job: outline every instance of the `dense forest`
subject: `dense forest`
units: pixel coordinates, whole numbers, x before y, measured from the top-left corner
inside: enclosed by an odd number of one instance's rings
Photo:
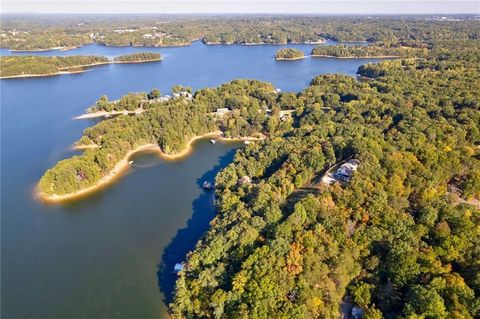
[[[326,75],[315,78],[309,87],[295,97],[296,113],[294,126],[286,132],[270,130],[269,139],[239,150],[233,162],[216,177],[217,215],[211,223],[211,227],[185,260],[185,268],[180,274],[171,308],[173,318],[339,318],[341,301],[361,308],[366,318],[477,318],[480,313],[480,213],[478,203],[480,192],[480,58],[477,47],[462,52],[456,51],[448,56],[440,55],[429,61],[419,60],[389,61],[363,66],[360,73],[374,78],[367,82],[358,82],[346,76]],[[359,170],[348,185],[324,185],[318,181],[327,168],[339,161],[351,157],[361,160]],[[270,99],[260,97],[259,103],[273,103]],[[252,183],[242,183],[243,176],[251,177]]]
[[[143,52],[139,53],[136,53],[119,56],[114,58],[114,61],[119,62],[133,63],[140,62],[154,61],[158,61],[162,59],[161,54],[157,53],[147,52]]]
[[[245,17],[213,17],[161,16],[149,15],[143,16],[127,15],[120,19],[109,15],[66,17],[33,16],[5,15],[2,20],[0,39],[0,45],[11,49],[24,50],[35,50],[62,47],[66,48],[84,45],[92,42],[110,46],[166,46],[189,45],[193,41],[199,39],[208,44],[276,44],[299,43],[317,43],[329,39],[337,41],[357,41],[382,42],[387,45],[402,42],[406,45],[420,44],[438,40],[470,40],[479,38],[478,24],[473,17],[453,17],[450,22],[427,16],[401,17],[312,17],[285,16]]]
[[[291,60],[300,59],[304,57],[304,52],[298,49],[290,48],[284,48],[279,50],[278,50],[275,55],[275,59],[278,60]]]
[[[97,64],[104,64],[109,63],[108,58],[100,56],[71,56],[61,57],[57,56],[55,57],[33,56],[2,56],[0,59],[1,68],[0,69],[0,77],[36,75],[49,75],[58,73],[62,71],[67,71],[70,69],[76,69],[90,65]]]
[[[218,174],[215,181],[216,216],[192,252],[185,257],[184,268],[179,274],[170,309],[173,318],[338,318],[342,308],[358,307],[366,319],[395,318],[479,318],[480,309],[480,47],[478,22],[462,21],[443,23],[417,19],[388,21],[383,19],[342,18],[344,23],[319,17],[336,28],[327,37],[340,39],[378,41],[375,46],[359,49],[331,48],[329,52],[382,55],[388,50],[414,50],[404,57],[429,57],[425,59],[399,59],[367,64],[359,68],[360,81],[347,76],[332,74],[317,76],[302,92],[278,94],[271,84],[252,80],[236,80],[217,87],[198,90],[192,99],[184,97],[159,101],[160,92],[130,94],[113,103],[103,96],[96,103],[97,109],[120,108],[131,111],[143,106],[145,112],[133,116],[123,115],[103,121],[86,130],[76,145],[94,145],[82,154],[59,162],[40,179],[39,189],[47,194],[67,194],[93,185],[130,151],[143,144],[156,143],[165,153],[173,154],[182,150],[191,137],[220,129],[227,138],[261,134],[267,138],[238,150],[233,162]],[[323,184],[320,179],[336,163],[352,158],[359,160],[358,169],[348,183]],[[294,110],[291,117],[282,116],[282,110]],[[218,115],[218,108],[227,108],[230,112]],[[181,92],[187,89],[177,86],[172,91]]]
[[[405,46],[383,47],[378,45],[360,46],[354,46],[337,45],[333,46],[319,46],[312,49],[311,56],[320,56],[348,58],[388,57],[411,58],[423,58],[427,57],[429,52],[427,48],[421,48]]]

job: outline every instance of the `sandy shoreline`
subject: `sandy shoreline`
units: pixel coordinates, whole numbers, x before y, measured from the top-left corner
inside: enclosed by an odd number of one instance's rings
[[[85,119],[89,119],[101,117],[105,117],[107,115],[113,116],[127,113],[128,114],[140,114],[144,112],[146,110],[142,109],[138,109],[134,111],[113,111],[109,112],[105,111],[99,111],[91,113],[86,113],[76,117],[73,118],[76,120]]]
[[[289,58],[276,58],[275,56],[275,60],[278,61],[292,61],[304,59],[310,56],[301,56],[303,57]]]
[[[190,139],[183,150],[174,154],[165,154],[158,145],[150,143],[142,145],[128,152],[123,159],[118,162],[108,174],[104,176],[93,185],[75,192],[61,195],[53,194],[47,194],[39,191],[38,186],[36,192],[36,197],[48,203],[59,203],[80,198],[84,196],[95,192],[110,184],[123,174],[129,168],[129,158],[134,154],[143,151],[152,151],[158,153],[160,157],[166,160],[178,160],[188,155],[192,152],[193,148],[192,146],[195,141],[205,138],[214,138],[218,140],[233,141],[243,141],[247,140],[251,141],[258,140],[262,140],[266,137],[252,137],[230,138],[222,137],[223,132],[219,131],[213,131],[200,136],[196,136]],[[76,146],[75,149],[85,149],[99,147],[92,145],[86,146]]]
[[[42,200],[52,203],[56,203],[75,199],[79,198],[83,196],[94,192],[100,189],[114,181],[116,177],[120,176],[125,170],[129,165],[129,157],[138,152],[151,149],[158,148],[158,145],[152,144],[145,144],[127,153],[125,157],[117,163],[114,167],[108,174],[104,176],[93,185],[83,189],[76,191],[77,192],[62,195],[52,194],[47,194],[39,191],[37,186],[37,197]]]

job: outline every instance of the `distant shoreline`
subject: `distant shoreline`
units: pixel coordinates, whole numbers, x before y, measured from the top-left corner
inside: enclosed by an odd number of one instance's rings
[[[251,137],[229,138],[225,138],[222,131],[218,130],[201,135],[193,137],[186,143],[186,147],[180,152],[173,154],[168,154],[162,151],[158,144],[149,143],[141,145],[130,151],[104,176],[93,185],[75,192],[61,195],[55,194],[47,194],[42,191],[41,193],[37,185],[36,197],[48,203],[59,203],[80,198],[86,195],[91,194],[99,190],[112,183],[113,181],[124,173],[129,166],[129,158],[136,153],[143,151],[153,151],[159,154],[161,158],[171,161],[180,159],[188,155],[192,152],[193,148],[192,146],[195,141],[209,137],[227,141],[261,140],[265,137]],[[81,146],[74,146],[77,150],[99,147],[95,145],[89,145]]]
[[[238,45],[245,46],[266,45],[284,46],[289,45],[314,45],[323,44],[327,42],[328,41],[320,41],[316,42],[300,42],[280,43],[267,43],[263,42],[259,43],[229,43],[231,42],[226,43],[206,42],[202,42],[203,44],[208,45]]]
[[[341,56],[323,55],[311,55],[308,57],[319,58],[327,58],[346,59],[362,59],[381,58],[402,58],[399,56],[386,56],[388,55],[380,56]]]
[[[11,52],[34,52],[61,51],[65,51],[77,49],[81,48],[87,45],[93,44],[101,46],[116,48],[132,47],[139,48],[169,48],[189,46],[195,42],[200,41],[206,45],[241,45],[245,46],[264,45],[314,45],[323,44],[329,41],[329,40],[340,43],[368,43],[368,41],[338,41],[331,39],[326,39],[313,42],[301,42],[279,43],[268,43],[264,42],[258,43],[236,43],[230,42],[226,43],[216,42],[205,42],[202,38],[198,38],[191,41],[192,42],[187,42],[175,44],[161,45],[157,46],[153,45],[115,45],[96,42],[92,42],[75,46],[61,47],[63,46],[41,49],[14,49],[6,48]]]
[[[66,51],[80,48],[82,45],[80,46],[62,46],[49,48],[43,49],[7,49],[11,52],[40,52],[57,51]]]
[[[59,72],[46,74],[26,74],[7,76],[1,76],[0,79],[26,78],[35,77],[44,77],[61,75],[68,74],[74,74],[83,73],[88,70],[82,68],[89,68],[91,67],[112,64],[137,64],[142,63],[159,62],[163,60],[163,58],[159,59],[154,59],[134,61],[115,61],[101,62],[83,65],[74,66],[70,67],[62,68]],[[78,68],[80,70],[74,70]]]
[[[291,58],[279,58],[273,57],[277,61],[292,61],[304,59],[309,58],[325,58],[344,59],[380,59],[385,58],[396,59],[400,59],[403,57],[397,56],[341,56],[321,55],[304,55],[303,57]]]

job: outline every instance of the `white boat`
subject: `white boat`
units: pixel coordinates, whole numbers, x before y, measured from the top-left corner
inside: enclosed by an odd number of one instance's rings
[[[174,273],[179,274],[179,272],[183,270],[184,268],[184,267],[183,263],[176,263],[174,266]]]
[[[213,144],[217,143],[216,142],[216,141],[212,139],[212,140],[209,141]]]
[[[204,181],[202,186],[204,186],[202,187],[206,189],[210,189],[214,186],[213,185],[212,183],[208,181]]]
[[[133,164],[133,161],[129,161],[129,164]]]

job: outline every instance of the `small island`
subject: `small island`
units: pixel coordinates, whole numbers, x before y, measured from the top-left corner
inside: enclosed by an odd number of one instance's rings
[[[0,70],[0,78],[5,79],[11,78],[32,77],[51,76],[55,75],[79,73],[84,72],[89,67],[101,65],[119,63],[119,64],[153,62],[162,60],[160,53],[136,53],[134,54],[122,55],[111,60],[103,56],[4,56],[0,57],[0,63],[2,67]]]
[[[306,56],[304,56],[304,52],[300,50],[292,48],[285,48],[278,50],[275,55],[275,59],[278,60],[295,60],[302,59]]]
[[[146,52],[142,52],[140,53],[136,53],[124,55],[119,56],[114,58],[114,62],[117,63],[141,63],[150,62],[161,61],[162,59],[161,54],[159,53]]]

